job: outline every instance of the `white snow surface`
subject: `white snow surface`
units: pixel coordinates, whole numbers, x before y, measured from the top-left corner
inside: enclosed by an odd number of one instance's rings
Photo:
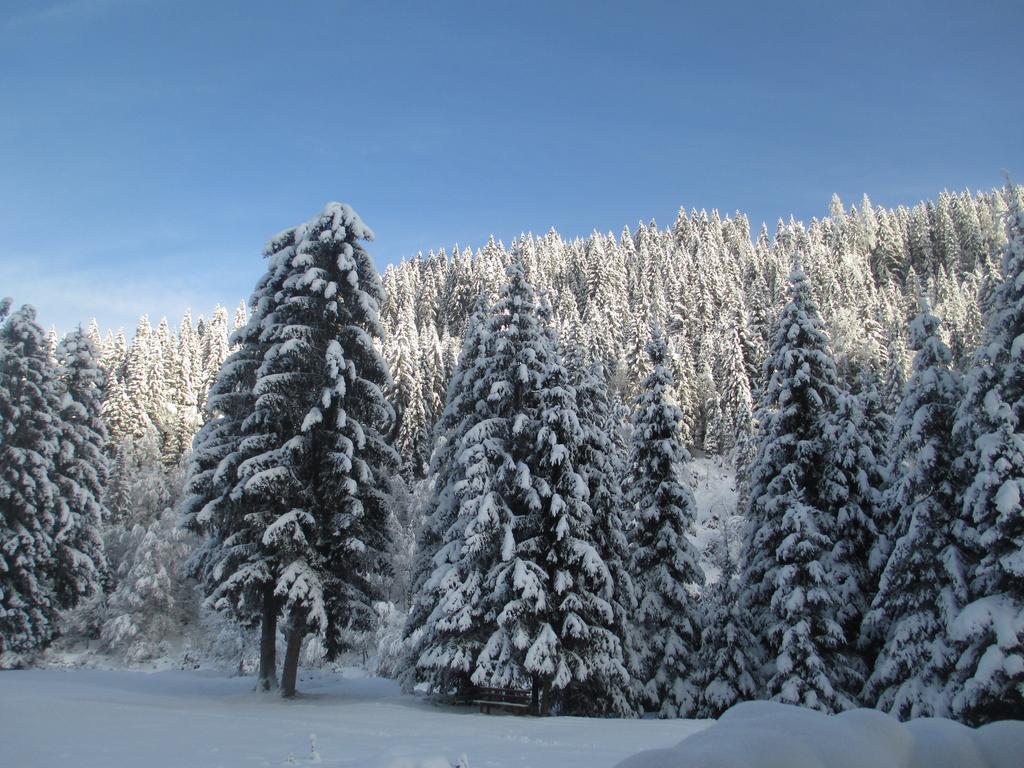
[[[834,716],[788,705],[761,701],[736,704],[710,727],[685,739],[674,748],[648,750],[623,761],[617,768],[1019,768],[1024,750],[1024,721],[1006,721],[973,729],[942,718],[922,718],[905,724],[877,710],[855,709]]]
[[[134,671],[37,669],[0,672],[0,766],[19,768],[70,766],[77,768],[223,768],[304,765],[353,768],[505,768],[599,768],[611,766],[645,747],[666,747],[709,726],[710,721],[600,719],[479,714],[476,708],[442,706],[399,692],[397,684],[350,668],[342,675],[324,672],[300,673],[299,696],[293,701],[255,692],[253,677],[230,678],[204,671]]]

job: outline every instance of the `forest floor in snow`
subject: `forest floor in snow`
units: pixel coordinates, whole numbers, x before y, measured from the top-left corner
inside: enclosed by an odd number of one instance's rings
[[[711,721],[594,719],[559,717],[544,718],[479,714],[475,708],[442,706],[415,696],[401,694],[396,684],[351,668],[342,675],[323,672],[303,673],[295,701],[255,692],[253,677],[230,678],[203,671],[174,671],[38,670],[0,672],[0,765],[16,768],[231,768],[320,764],[324,766],[380,768],[433,768],[456,765],[463,755],[469,768],[600,768],[613,765],[640,750],[670,746],[708,726]]]

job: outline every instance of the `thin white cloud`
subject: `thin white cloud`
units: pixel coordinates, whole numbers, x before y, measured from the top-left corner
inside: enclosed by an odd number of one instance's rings
[[[48,328],[52,323],[63,334],[81,322],[84,326],[94,317],[105,330],[123,327],[130,336],[141,314],[148,314],[154,324],[165,316],[175,326],[185,309],[190,308],[195,316],[208,315],[218,303],[231,308],[248,294],[230,295],[231,291],[220,280],[203,285],[201,280],[182,276],[153,277],[127,275],[77,269],[51,268],[32,258],[13,258],[5,255],[0,258],[0,295],[11,297],[16,305],[31,304],[37,308],[39,322]]]

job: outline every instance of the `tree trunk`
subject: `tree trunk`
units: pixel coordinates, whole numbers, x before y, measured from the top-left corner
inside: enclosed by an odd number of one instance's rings
[[[297,626],[292,626],[289,630],[282,676],[281,696],[287,698],[295,697],[296,692],[296,685],[299,657],[305,632]]]
[[[541,716],[547,716],[550,714],[551,694],[551,685],[550,681],[545,681],[543,685],[542,707]]]
[[[260,647],[260,657],[258,675],[257,690],[264,691],[277,689],[276,654],[277,614],[277,601],[272,583],[263,587],[263,602]]]
[[[531,705],[533,714],[538,715],[540,714],[539,704],[540,682],[539,676],[536,674],[532,674],[531,701]]]

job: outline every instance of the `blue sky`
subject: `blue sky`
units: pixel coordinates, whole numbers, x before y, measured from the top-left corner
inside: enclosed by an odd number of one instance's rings
[[[852,204],[865,192],[885,206],[918,201],[946,188],[987,189],[1000,184],[1002,170],[1024,179],[1024,101],[1020,97],[1024,2],[776,3],[592,2],[380,2],[221,0],[7,0],[0,7],[0,293],[39,306],[41,322],[65,329],[80,319],[131,329],[142,311],[176,321],[186,305],[198,313],[247,296],[263,268],[261,246],[273,233],[308,218],[330,199],[350,202],[378,235],[370,249],[381,266],[422,249],[482,244],[491,232],[507,241],[521,231],[544,232],[553,226],[566,236],[613,230],[649,217],[668,225],[680,206],[748,212],[755,224],[793,213],[803,220],[826,212],[833,191]]]

